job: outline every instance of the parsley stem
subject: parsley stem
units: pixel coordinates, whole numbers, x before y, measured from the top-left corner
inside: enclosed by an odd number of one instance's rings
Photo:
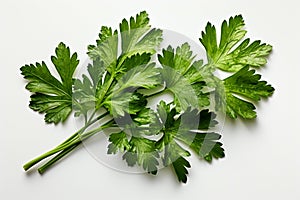
[[[30,161],[23,166],[24,170],[26,171],[36,164],[48,157],[53,155],[68,148],[74,144],[81,141],[80,135],[85,131],[88,127],[104,117],[109,113],[107,112],[106,112],[88,123],[74,134],[62,143],[53,149],[45,153]],[[87,133],[89,133],[88,131]]]
[[[87,124],[91,122],[95,115],[97,111],[96,109],[95,109],[89,118],[89,120],[86,120],[85,124],[86,123]]]
[[[81,136],[80,137],[80,141],[78,141],[74,142],[74,144],[66,148],[50,160],[38,169],[39,173],[42,174],[50,167],[58,161],[68,154],[78,146],[82,143],[82,141],[92,136],[100,131],[110,127],[112,122],[112,120],[110,120],[100,127],[84,134]]]
[[[75,142],[73,141],[76,137],[76,140],[78,140],[78,132],[76,136],[75,134],[71,136],[72,139],[70,141],[70,138],[66,140],[69,142],[66,142],[47,152],[30,161],[23,166],[24,170],[26,171],[36,164],[48,157],[53,155],[67,148],[73,144]],[[75,135],[75,138],[74,136]]]
[[[96,110],[97,110],[102,106],[103,102],[104,98],[105,100],[105,95],[107,95],[107,93],[109,90],[115,78],[115,74],[114,70],[111,74],[111,75],[104,88],[102,88],[102,92],[101,92],[98,100],[98,104],[96,106]]]
[[[61,159],[76,148],[78,146],[82,143],[80,142],[78,142],[67,148],[62,151],[49,161],[45,164],[39,168],[38,167],[38,172],[41,174],[43,174],[48,168],[54,164],[59,160]]]
[[[88,127],[101,119],[106,116],[107,116],[108,112],[106,112],[93,119],[93,121],[91,116],[90,120],[84,125],[86,126],[83,127],[78,131],[62,143],[57,147],[62,146],[67,143],[73,140],[76,140],[76,136],[79,134],[84,132]]]
[[[101,93],[98,101],[98,105],[96,105],[96,110],[102,106],[103,106],[104,102],[105,94],[106,96],[108,92],[112,85],[115,80],[115,77],[118,72],[118,71],[123,64],[126,58],[126,56],[123,56],[119,62],[117,64],[116,68],[112,70],[110,78],[107,82],[107,83],[103,89],[102,87],[102,93]]]

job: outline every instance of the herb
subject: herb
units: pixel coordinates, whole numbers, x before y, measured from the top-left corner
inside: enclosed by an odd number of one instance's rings
[[[29,108],[45,115],[45,122],[57,124],[65,121],[73,111],[75,117],[84,117],[84,126],[58,146],[24,165],[23,169],[27,170],[44,159],[51,157],[45,164],[38,168],[39,173],[43,173],[51,166],[72,151],[85,140],[98,133],[104,131],[109,131],[107,154],[121,154],[124,161],[130,166],[138,165],[147,172],[156,175],[160,167],[170,166],[174,171],[179,181],[186,184],[188,171],[191,166],[188,159],[192,151],[201,159],[210,163],[214,159],[223,158],[225,154],[220,141],[221,135],[211,129],[218,125],[216,114],[224,110],[229,117],[251,119],[256,118],[255,105],[262,97],[269,97],[275,90],[255,72],[255,68],[262,67],[267,61],[266,59],[273,47],[255,40],[251,44],[249,39],[243,39],[246,33],[242,16],[236,16],[224,21],[221,28],[221,35],[219,44],[214,25],[208,23],[200,39],[207,53],[207,64],[202,60],[197,60],[188,42],[176,47],[169,46],[159,51],[162,40],[163,30],[151,28],[147,12],[142,12],[128,20],[123,19],[118,30],[114,30],[110,27],[103,26],[95,45],[88,45],[88,54],[92,61],[87,67],[87,73],[78,78],[73,76],[79,63],[76,52],[72,54],[69,48],[61,42],[55,50],[56,55],[51,57],[52,62],[60,78],[55,77],[44,62],[23,66],[21,70],[22,74],[28,81],[26,88],[32,93]],[[156,105],[156,109],[151,109],[148,105],[149,98],[157,97],[168,92],[173,95],[173,100],[167,103],[163,99]],[[231,73],[227,78],[221,79],[215,75],[215,70],[221,70]],[[94,123],[108,119],[99,126]]]

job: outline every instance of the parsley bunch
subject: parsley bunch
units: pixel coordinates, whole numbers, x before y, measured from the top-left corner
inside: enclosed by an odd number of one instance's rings
[[[148,14],[144,11],[127,20],[123,19],[117,31],[107,26],[102,27],[95,45],[88,45],[88,54],[91,60],[86,72],[81,78],[74,77],[74,73],[79,63],[76,53],[71,53],[70,48],[60,42],[51,60],[60,77],[55,77],[44,62],[22,66],[21,73],[28,82],[26,88],[32,93],[29,108],[45,115],[45,122],[57,124],[63,122],[73,113],[75,117],[83,117],[84,125],[68,139],[53,149],[25,164],[23,168],[27,170],[44,159],[51,157],[48,161],[38,168],[39,173],[43,173],[51,166],[72,151],[84,141],[94,135],[101,132],[109,132],[107,154],[117,154],[121,153],[128,166],[139,166],[150,174],[157,174],[160,167],[172,167],[180,182],[186,183],[188,173],[187,169],[191,167],[187,159],[193,151],[201,159],[208,162],[225,156],[220,140],[221,135],[212,129],[218,124],[216,114],[224,111],[229,117],[234,118],[252,119],[256,117],[255,104],[263,97],[269,97],[275,89],[265,81],[260,80],[261,76],[255,72],[256,68],[262,67],[267,62],[266,58],[270,54],[272,47],[259,41],[250,42],[250,39],[245,39],[244,21],[241,15],[235,16],[222,23],[220,40],[217,38],[216,29],[212,24],[208,23],[200,39],[207,53],[207,62],[197,59],[188,42],[176,47],[169,46],[161,51],[160,46],[163,39],[163,30],[150,28]],[[167,102],[162,99],[155,105],[155,109],[151,109],[148,104],[150,98],[157,98],[166,93],[173,95],[171,102]],[[217,70],[225,71],[231,73],[227,78],[221,79],[215,75]],[[101,125],[95,123],[101,121]]]

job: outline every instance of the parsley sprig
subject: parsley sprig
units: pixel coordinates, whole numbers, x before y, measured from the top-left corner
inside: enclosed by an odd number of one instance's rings
[[[199,158],[210,163],[215,159],[223,158],[225,154],[220,141],[222,135],[212,129],[218,124],[216,114],[224,109],[229,117],[236,118],[252,119],[256,117],[255,104],[263,97],[269,97],[275,89],[265,81],[260,80],[261,76],[254,71],[265,64],[272,47],[259,41],[250,43],[250,39],[244,39],[246,32],[241,14],[224,21],[221,28],[221,34],[219,42],[216,33],[216,27],[208,23],[200,40],[207,52],[207,63],[197,59],[188,42],[176,47],[169,46],[160,51],[160,46],[163,39],[163,31],[150,26],[147,12],[143,11],[128,20],[123,19],[117,30],[106,26],[102,27],[95,45],[88,45],[88,54],[91,60],[86,72],[81,78],[74,77],[74,73],[79,63],[76,53],[71,53],[70,48],[61,42],[50,59],[60,77],[55,77],[44,62],[22,66],[21,73],[28,82],[26,88],[32,93],[29,108],[45,115],[45,122],[57,124],[65,121],[73,111],[75,117],[84,117],[84,126],[62,143],[53,149],[25,164],[23,168],[28,171],[32,166],[49,157],[48,161],[38,168],[39,173],[43,173],[55,163],[71,152],[85,140],[98,133],[109,131],[107,154],[121,154],[124,161],[130,166],[138,165],[150,174],[157,174],[160,167],[172,167],[180,182],[187,183],[188,168],[192,167],[187,158],[194,152]],[[170,93],[174,96],[172,102],[166,102],[162,99],[152,110],[148,104],[149,98],[158,97],[166,93]],[[215,75],[217,70],[221,70],[231,73],[227,78],[222,79]],[[100,126],[95,123],[102,122]]]

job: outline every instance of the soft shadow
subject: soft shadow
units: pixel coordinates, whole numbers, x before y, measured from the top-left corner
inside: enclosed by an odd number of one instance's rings
[[[30,177],[37,173],[38,166],[35,166],[31,168],[27,171],[24,171],[24,168],[23,171],[25,175],[25,176]]]
[[[236,129],[240,126],[244,126],[244,127],[252,132],[256,132],[254,130],[258,127],[258,120],[257,118],[251,119],[240,119],[242,118],[233,119],[229,117],[226,117],[225,123],[224,126],[228,127],[232,127],[229,129]],[[233,131],[229,133],[236,132],[237,131]],[[253,131],[251,131],[252,129]]]

